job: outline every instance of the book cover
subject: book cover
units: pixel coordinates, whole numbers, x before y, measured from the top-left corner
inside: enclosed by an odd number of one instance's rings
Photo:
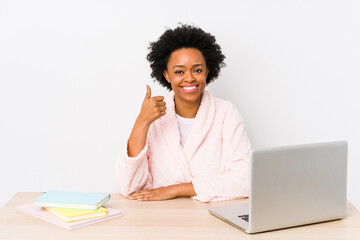
[[[36,206],[32,203],[28,203],[28,204],[21,205],[16,207],[16,210],[21,212],[32,216],[48,222],[59,226],[64,228],[68,230],[72,230],[87,226],[93,224],[108,220],[122,216],[122,212],[118,210],[109,208],[107,208],[108,212],[108,215],[103,217],[89,219],[71,222],[65,222],[59,218],[55,216],[43,208],[38,206]]]
[[[110,194],[94,193],[79,192],[61,191],[50,191],[35,199],[35,206],[45,207],[64,208],[79,209],[92,210],[96,210],[102,206],[108,201],[110,200]]]
[[[87,210],[77,209],[57,208],[44,208],[48,211],[61,219],[66,222],[78,221],[81,220],[99,217],[104,216],[106,216],[108,213],[107,209],[103,207],[98,208],[100,209],[94,210]]]

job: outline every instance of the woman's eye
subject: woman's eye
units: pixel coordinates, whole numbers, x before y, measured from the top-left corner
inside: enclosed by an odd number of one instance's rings
[[[202,69],[197,69],[193,72],[197,73],[201,73],[202,71]]]
[[[184,72],[179,70],[174,72],[176,73],[174,74],[182,74]]]

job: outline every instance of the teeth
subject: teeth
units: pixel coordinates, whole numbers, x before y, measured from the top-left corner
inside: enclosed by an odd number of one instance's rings
[[[183,89],[187,90],[191,90],[196,88],[196,86],[191,86],[193,87],[183,87]]]

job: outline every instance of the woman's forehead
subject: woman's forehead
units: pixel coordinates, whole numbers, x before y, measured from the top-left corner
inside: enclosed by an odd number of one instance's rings
[[[203,55],[202,54],[198,49],[194,48],[184,48],[173,51],[171,54],[168,63],[168,65],[187,65],[192,64],[190,65],[199,64],[205,64],[205,60]]]

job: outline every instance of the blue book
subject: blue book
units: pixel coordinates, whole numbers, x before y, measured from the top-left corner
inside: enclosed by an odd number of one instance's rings
[[[110,200],[110,194],[94,193],[77,192],[61,191],[50,191],[35,199],[35,205],[38,206],[45,207],[64,208],[77,209],[96,210],[102,206],[108,201]]]

